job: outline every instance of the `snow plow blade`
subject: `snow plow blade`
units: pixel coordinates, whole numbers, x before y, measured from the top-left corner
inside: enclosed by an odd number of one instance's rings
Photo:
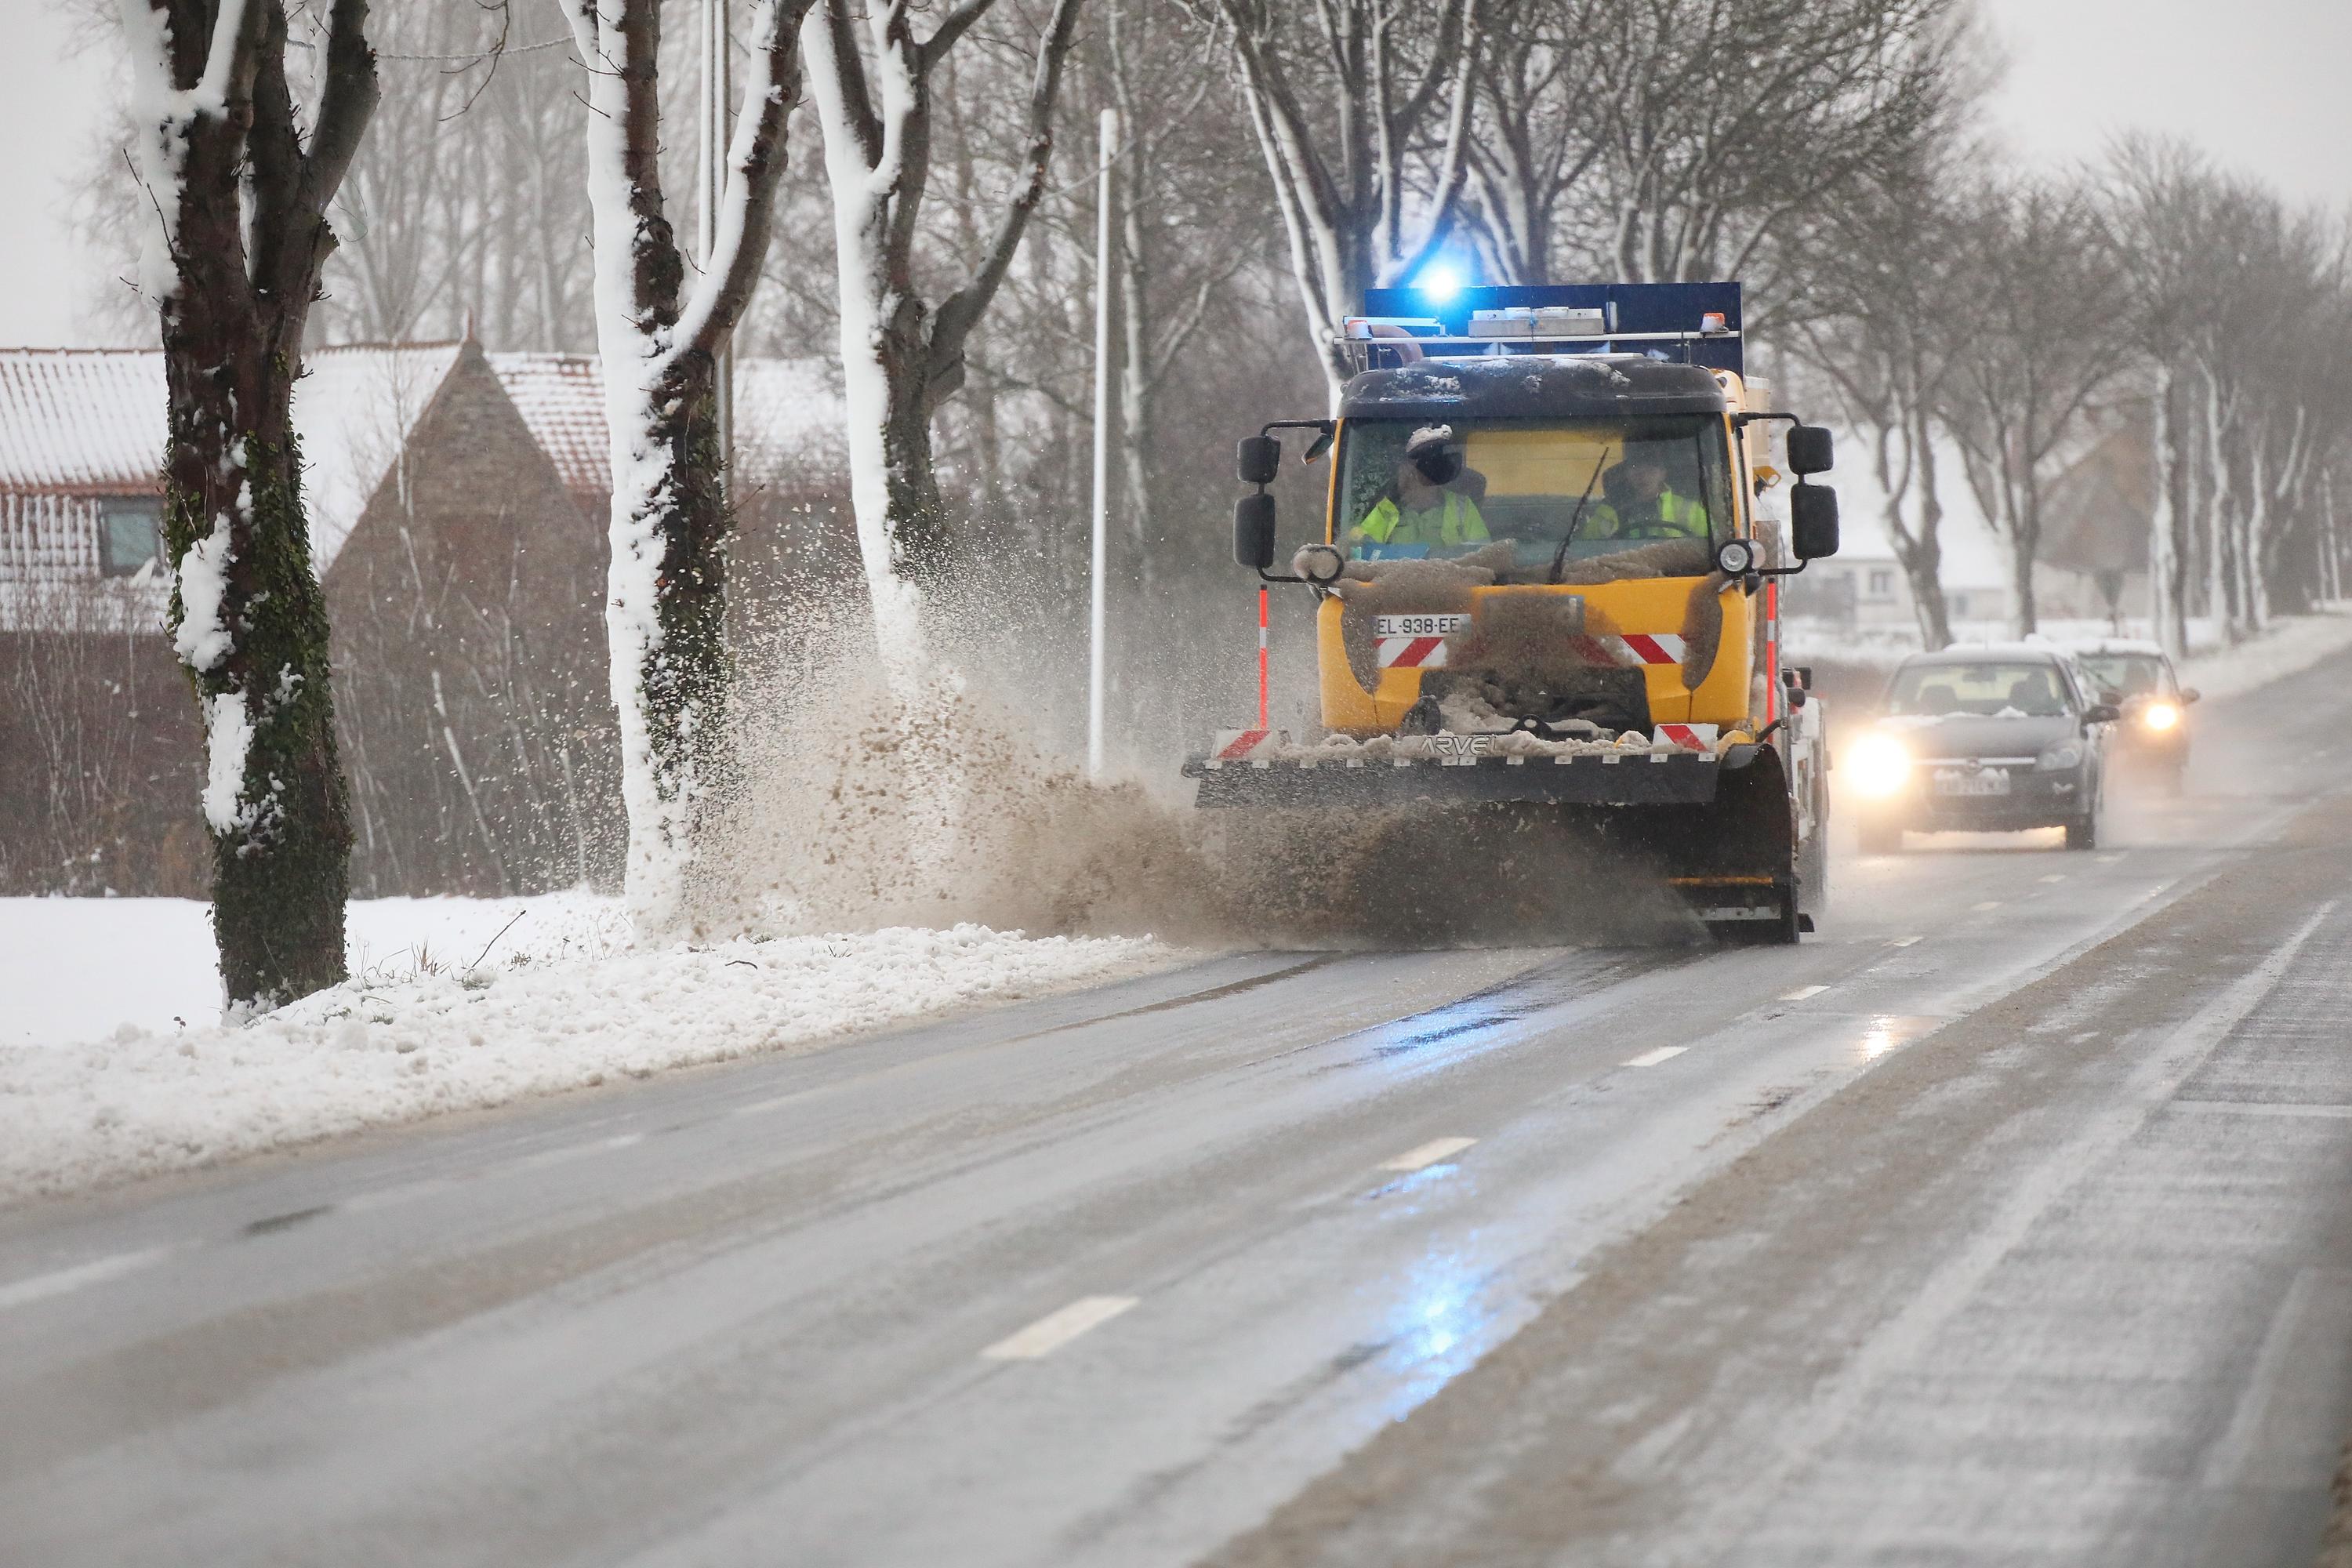
[[[1721,775],[1743,770],[1754,761],[1756,746],[1733,746],[1720,756],[1698,752],[1660,752],[1526,757],[1483,755],[1438,758],[1223,761],[1206,756],[1187,760],[1181,773],[1199,781],[1196,806],[1225,807],[1361,809],[1423,803],[1444,805],[1530,802],[1583,805],[1704,805],[1717,799]]]

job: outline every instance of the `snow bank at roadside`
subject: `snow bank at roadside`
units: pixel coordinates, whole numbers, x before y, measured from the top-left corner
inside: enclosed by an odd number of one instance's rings
[[[2336,603],[2324,605],[2311,615],[2277,618],[2264,636],[2233,647],[2192,652],[2179,672],[2184,684],[2197,688],[2203,698],[2219,698],[2239,694],[2302,671],[2347,648],[2352,648],[2352,604]]]
[[[2352,646],[2352,603],[2324,604],[2311,614],[2276,617],[2262,636],[2233,647],[2224,645],[2220,628],[2200,616],[2189,624],[2190,653],[2181,667],[2181,679],[2210,698],[2236,695],[2303,670]],[[1921,646],[1916,627],[1901,625],[1845,627],[1792,617],[1786,631],[1790,663],[1833,663],[1891,671]],[[2110,622],[2084,620],[2044,622],[2042,637],[2059,643],[2112,636]],[[2007,642],[2014,640],[2005,623],[1960,623],[1953,628],[1957,639],[1965,642]],[[2125,636],[2146,637],[2145,626],[2126,623]]]
[[[1148,938],[1031,938],[969,924],[940,931],[898,928],[853,935],[736,940],[704,949],[633,950],[616,921],[602,934],[568,934],[569,955],[550,960],[525,950],[467,969],[471,952],[395,977],[383,968],[243,1026],[159,1034],[125,1023],[108,1039],[70,1048],[0,1045],[0,1196],[69,1190],[456,1110],[756,1054],[803,1051],[841,1036],[903,1024],[961,1006],[1025,997],[1169,967],[1187,955]]]

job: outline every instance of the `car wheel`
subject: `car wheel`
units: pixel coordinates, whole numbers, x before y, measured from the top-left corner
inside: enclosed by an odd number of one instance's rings
[[[2065,847],[2069,851],[2089,850],[2097,847],[2097,816],[2095,811],[2082,817],[2070,821],[2065,826]]]

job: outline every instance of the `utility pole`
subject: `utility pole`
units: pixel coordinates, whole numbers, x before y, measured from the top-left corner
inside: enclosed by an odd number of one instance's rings
[[[1099,121],[1093,470],[1087,742],[1088,778],[1098,780],[1104,772],[1104,731],[1107,677],[1107,551],[1112,258],[1112,174],[1119,125],[1116,110],[1104,109]]]
[[[727,184],[730,64],[728,43],[726,0],[702,0],[702,58],[698,103],[699,168],[698,184],[698,244],[700,262],[706,270],[711,266],[718,247],[719,215]],[[728,345],[719,352],[715,383],[722,489],[731,489],[734,456],[731,333]]]

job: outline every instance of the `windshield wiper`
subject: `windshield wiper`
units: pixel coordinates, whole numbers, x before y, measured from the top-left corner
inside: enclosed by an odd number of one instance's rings
[[[1568,552],[1576,540],[1590,496],[1601,472],[1606,466],[1612,448],[1605,447],[1581,494],[1569,528],[1554,557],[1548,578],[1549,583],[1556,585],[1559,583]]]

